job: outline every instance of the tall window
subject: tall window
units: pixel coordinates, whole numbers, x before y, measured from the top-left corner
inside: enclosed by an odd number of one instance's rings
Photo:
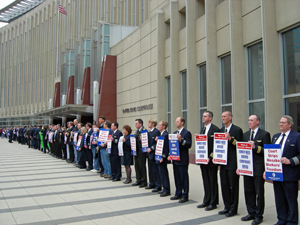
[[[265,127],[265,115],[264,80],[264,75],[263,52],[263,48],[262,41],[258,43],[253,45],[247,48],[248,68],[248,103],[249,115],[255,114],[260,116],[260,126],[263,130]]]
[[[231,111],[232,113],[232,96],[231,77],[231,55],[228,55],[221,58],[221,90],[222,88],[221,97],[222,101],[221,102],[221,110],[222,112],[227,111]]]
[[[181,113],[183,118],[185,118],[186,122],[185,127],[187,127],[187,75],[186,71],[185,71],[181,73]]]
[[[169,133],[170,131],[171,133],[170,123],[171,125],[171,81],[169,76],[167,79],[166,77],[166,89],[167,105],[167,121],[169,125],[167,129]]]
[[[283,94],[285,109],[285,113],[293,117],[295,125],[292,127],[293,131],[299,131],[300,125],[300,62],[299,58],[300,50],[300,27],[298,27],[293,29],[282,34],[283,46],[283,56],[284,78],[284,96]]]
[[[207,111],[207,89],[206,72],[206,65],[202,65],[198,67],[199,69],[199,114],[200,128],[199,130],[203,127],[202,118],[203,113],[206,111]]]

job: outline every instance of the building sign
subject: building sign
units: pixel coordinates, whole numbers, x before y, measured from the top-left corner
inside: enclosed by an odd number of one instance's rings
[[[153,109],[153,104],[147,104],[149,105],[144,105],[136,107],[128,108],[122,110],[124,114],[125,113],[137,112],[140,111],[149,110]]]

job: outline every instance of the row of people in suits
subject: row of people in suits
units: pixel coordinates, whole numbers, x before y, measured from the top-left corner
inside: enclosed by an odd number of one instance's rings
[[[300,134],[291,130],[293,124],[293,119],[289,116],[283,116],[279,123],[281,132],[273,136],[272,140],[269,132],[259,128],[260,118],[258,115],[251,115],[248,120],[249,130],[244,133],[241,128],[232,123],[232,113],[228,111],[222,112],[222,121],[224,126],[220,129],[212,123],[213,113],[209,111],[203,112],[202,122],[205,125],[200,133],[208,135],[208,149],[209,161],[208,165],[200,164],[204,189],[204,194],[203,203],[197,206],[199,208],[205,208],[206,211],[216,209],[218,204],[218,183],[217,179],[218,169],[218,165],[213,163],[213,154],[214,132],[224,132],[228,141],[228,150],[227,165],[220,165],[220,175],[221,189],[224,205],[224,209],[217,213],[230,217],[236,215],[238,210],[239,196],[239,172],[237,168],[236,144],[238,141],[249,142],[253,151],[253,176],[244,176],[244,196],[248,215],[242,217],[241,221],[252,221],[251,224],[256,225],[262,223],[265,205],[264,187],[265,181],[264,173],[265,169],[264,164],[264,144],[280,144],[282,153],[281,162],[283,166],[283,182],[275,181],[273,183],[276,207],[277,215],[278,220],[276,224],[298,224],[298,180],[300,180],[300,169],[299,165],[300,157]]]

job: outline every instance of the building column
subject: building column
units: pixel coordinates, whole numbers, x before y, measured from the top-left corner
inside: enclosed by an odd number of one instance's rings
[[[248,117],[247,107],[244,106],[247,104],[247,84],[246,63],[245,48],[243,45],[243,40],[242,17],[242,0],[230,0],[229,3],[230,29],[231,35],[231,71],[232,93],[232,107],[233,119],[234,123],[241,127],[243,130],[248,129],[247,123]]]
[[[53,118],[49,118],[49,124],[53,124]]]
[[[194,9],[197,9],[197,2],[195,1],[186,0],[186,54],[187,76],[187,86],[189,90],[196,90],[194,91],[187,91],[187,119],[188,117],[187,125],[188,129],[193,133],[199,133],[199,104],[198,83],[197,57],[196,48],[196,27],[197,11]]]
[[[282,80],[281,75],[281,63],[280,58],[281,56],[279,35],[276,28],[276,14],[275,1],[269,1],[261,0],[262,22],[263,47],[264,63],[265,87],[265,114],[267,115],[266,120],[266,130],[271,131],[278,131],[279,129],[278,123],[284,111],[279,109],[282,109],[282,88],[281,84]]]
[[[165,75],[165,39],[164,12],[161,10],[157,10],[156,21],[156,33],[157,47],[156,45],[157,53],[157,65],[156,69],[157,77],[157,121],[166,120],[167,112],[166,80]]]
[[[76,115],[76,119],[79,121],[77,122],[81,122],[81,115],[77,114]]]
[[[66,124],[66,117],[64,117],[66,116],[62,117],[62,123],[61,125],[63,128],[64,124]]]
[[[175,126],[175,121],[177,117],[181,116],[181,80],[179,70],[179,39],[180,21],[179,8],[177,0],[170,0],[170,71],[171,77],[170,75],[171,89],[171,124],[169,124],[170,128],[170,130],[172,130],[176,129]]]
[[[221,117],[220,87],[220,68],[219,59],[217,55],[217,45],[216,22],[216,12],[217,0],[205,0],[205,10],[206,44],[206,70],[207,78],[206,76],[207,82],[207,97],[207,110],[214,112],[214,123],[220,126]]]

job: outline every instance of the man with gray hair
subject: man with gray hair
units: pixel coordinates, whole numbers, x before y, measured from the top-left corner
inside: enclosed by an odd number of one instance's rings
[[[273,185],[278,222],[276,224],[280,225],[283,224],[298,224],[299,217],[298,214],[298,180],[300,180],[300,169],[299,165],[300,159],[300,134],[292,131],[292,127],[294,123],[292,117],[285,115],[280,120],[279,124],[281,132],[274,135],[272,139],[272,144],[280,144],[281,146],[282,157],[281,159],[283,174],[283,182],[273,181]]]

